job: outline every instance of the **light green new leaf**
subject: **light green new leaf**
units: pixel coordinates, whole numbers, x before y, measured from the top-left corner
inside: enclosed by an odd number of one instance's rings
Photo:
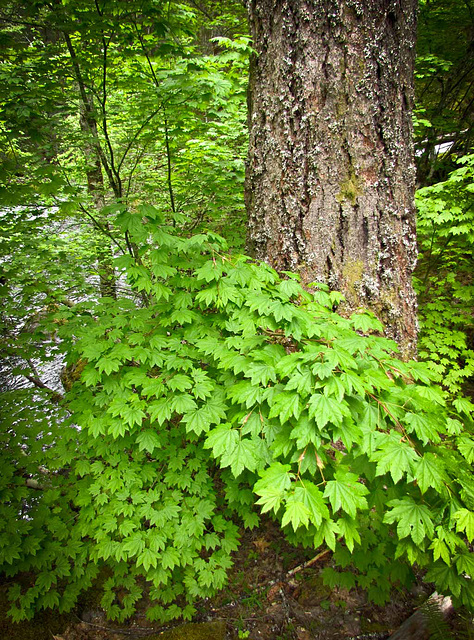
[[[441,558],[446,564],[451,565],[451,556],[448,548],[445,542],[439,538],[435,538],[432,542],[429,548],[433,550],[433,558],[435,561]]]
[[[329,519],[329,510],[323,498],[323,493],[312,483],[308,481],[305,481],[303,486],[295,488],[295,497],[299,502],[303,503],[308,510],[310,520],[314,525],[319,526],[321,525],[323,519]]]
[[[209,416],[206,406],[204,406],[189,412],[188,412],[183,415],[182,422],[186,424],[186,432],[188,433],[192,431],[198,435],[204,432],[207,432],[212,421]]]
[[[148,410],[150,417],[150,422],[157,421],[161,425],[165,422],[171,418],[171,405],[170,398],[164,397],[152,402],[148,406]]]
[[[178,390],[182,392],[193,387],[193,383],[190,377],[186,375],[182,374],[176,374],[167,381],[167,386],[174,391]]]
[[[179,414],[183,414],[197,408],[197,405],[194,399],[188,394],[175,394],[171,400],[171,410]]]
[[[308,526],[310,513],[308,508],[301,502],[297,500],[295,495],[290,495],[286,502],[286,509],[281,522],[283,527],[287,525],[291,522],[292,526],[295,532],[301,524],[306,527]]]
[[[262,505],[261,513],[264,513],[272,510],[277,513],[281,505],[282,500],[285,495],[285,491],[279,488],[261,488],[257,493],[261,496],[256,502],[257,505]]]
[[[466,435],[463,435],[456,439],[457,446],[460,452],[469,464],[472,464],[474,461],[474,439]]]
[[[270,380],[274,382],[276,381],[276,372],[274,367],[268,364],[259,362],[258,363],[251,364],[246,373],[247,376],[251,377],[251,381],[254,386],[260,384],[266,386]]]
[[[254,441],[245,438],[237,441],[235,447],[231,450],[227,450],[222,456],[220,463],[222,467],[230,466],[233,475],[236,477],[240,475],[244,469],[248,469],[253,472],[256,468],[258,463],[258,454]]]
[[[470,543],[474,538],[474,512],[468,510],[463,508],[454,513],[454,518],[456,521],[456,530],[460,532],[464,531]]]
[[[151,567],[156,568],[158,560],[158,555],[148,548],[145,549],[138,557],[136,561],[137,566],[142,565],[147,573]]]
[[[145,546],[145,542],[140,532],[138,532],[133,534],[129,537],[125,539],[122,546],[123,550],[127,552],[129,558],[139,555],[143,550]]]
[[[121,365],[121,361],[116,359],[109,358],[105,357],[100,358],[97,363],[97,367],[100,373],[104,372],[108,375],[113,372],[119,370]]]
[[[214,457],[222,456],[225,453],[232,454],[239,440],[239,432],[232,428],[230,424],[226,423],[211,430],[206,437],[205,448],[212,448]]]
[[[309,369],[305,369],[302,373],[298,372],[291,376],[288,382],[285,387],[285,390],[292,390],[296,389],[300,395],[308,395],[311,391],[314,385],[314,379],[312,374]]]
[[[351,518],[344,517],[337,520],[337,524],[339,533],[344,539],[346,545],[350,552],[352,553],[355,543],[361,544],[361,540],[359,532],[357,526],[358,525],[357,521]]]
[[[339,532],[338,525],[332,520],[323,520],[323,521],[314,537],[314,547],[317,548],[325,543],[330,549],[334,551],[336,546],[336,536]]]
[[[130,404],[121,412],[121,415],[130,427],[131,427],[135,424],[141,425],[142,421],[146,417],[145,412],[141,410],[141,409]]]

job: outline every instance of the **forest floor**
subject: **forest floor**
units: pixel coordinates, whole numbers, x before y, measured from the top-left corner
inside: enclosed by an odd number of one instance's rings
[[[246,638],[252,640],[386,640],[432,593],[430,585],[418,584],[410,591],[397,591],[386,606],[377,606],[368,602],[363,592],[357,590],[331,589],[323,584],[320,570],[332,561],[330,553],[323,553],[310,567],[300,568],[312,558],[306,551],[289,546],[282,538],[281,530],[268,521],[266,528],[244,534],[227,587],[214,598],[198,603],[194,622],[190,624],[177,623],[174,627],[160,627],[147,621],[144,613],[139,613],[127,623],[117,624],[109,622],[94,602],[94,594],[89,595],[76,611],[62,616],[53,612],[44,612],[28,623],[12,624],[6,617],[6,585],[0,588],[0,640],[137,640],[143,638],[149,640],[234,640]],[[443,639],[474,639],[474,624],[465,620],[465,614],[455,614]]]

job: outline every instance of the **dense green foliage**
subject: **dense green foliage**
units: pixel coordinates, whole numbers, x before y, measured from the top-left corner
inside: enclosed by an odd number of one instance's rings
[[[333,569],[325,570],[328,583],[361,584],[381,603],[392,585],[409,580],[409,565],[429,566],[428,579],[466,604],[472,604],[472,557],[466,543],[474,538],[472,462],[474,455],[470,401],[458,399],[448,406],[442,391],[431,384],[432,375],[423,363],[402,363],[390,354],[397,348],[388,339],[363,334],[382,329],[377,320],[363,312],[345,320],[331,310],[336,298],[319,286],[311,295],[291,276],[282,280],[270,267],[252,264],[247,258],[226,256],[219,238],[204,234],[183,239],[161,222],[159,212],[148,207],[145,213],[118,215],[140,249],[140,265],[130,257],[119,258],[133,289],[148,298],[146,304],[104,298],[95,305],[80,305],[57,315],[59,335],[76,339],[70,357],[83,371],[66,401],[71,418],[60,425],[47,455],[49,473],[40,499],[31,505],[21,528],[9,532],[3,562],[12,563],[11,573],[35,568],[39,575],[24,593],[18,585],[10,590],[19,603],[13,614],[23,616],[35,605],[71,607],[77,594],[104,565],[112,570],[105,583],[102,603],[112,618],[128,617],[148,583],[147,595],[157,603],[148,610],[149,618],[163,620],[193,614],[192,601],[222,587],[238,537],[234,514],[248,526],[258,525],[253,492],[263,512],[274,512],[290,539],[317,547],[325,543],[335,550],[335,565],[349,570],[342,576]],[[12,471],[4,480],[9,496],[4,522],[11,523],[13,514],[27,498],[24,480]],[[23,436],[32,450],[27,463],[37,462],[38,431],[8,435],[6,450],[19,446]]]
[[[451,173],[446,181],[421,189],[417,192],[418,220],[418,232],[421,254],[417,270],[417,281],[422,329],[419,343],[420,357],[427,360],[432,368],[442,376],[444,385],[453,393],[459,393],[466,382],[472,381],[474,373],[474,327],[473,323],[474,293],[473,273],[474,213],[473,203],[474,183],[474,155],[460,157],[459,168]]]
[[[239,254],[245,236],[242,189],[245,148],[245,95],[250,48],[239,4],[206,2],[198,9],[187,3],[70,1],[51,6],[45,2],[7,3],[0,16],[6,55],[0,66],[4,96],[1,101],[2,295],[1,346],[9,374],[25,377],[33,387],[2,391],[0,503],[0,571],[14,581],[9,591],[14,619],[32,616],[38,608],[57,607],[66,612],[95,580],[103,589],[102,604],[111,618],[123,620],[143,605],[151,621],[193,616],[193,602],[216,592],[225,582],[242,527],[258,527],[261,512],[278,520],[287,539],[310,548],[330,547],[335,562],[323,572],[328,585],[361,586],[377,603],[386,600],[391,587],[409,584],[414,566],[441,591],[473,609],[474,463],[473,404],[460,395],[473,378],[473,157],[449,155],[431,156],[442,135],[457,131],[465,152],[470,130],[461,109],[439,107],[443,74],[462,68],[467,38],[459,38],[455,50],[437,44],[447,22],[463,20],[465,4],[422,3],[417,115],[421,178],[427,186],[418,192],[420,257],[416,280],[421,306],[420,362],[401,363],[377,319],[363,310],[346,319],[336,313],[341,295],[319,284],[303,289],[296,274],[280,274]],[[42,366],[62,354],[66,360],[65,395],[45,385]],[[435,174],[443,181],[429,184]]]

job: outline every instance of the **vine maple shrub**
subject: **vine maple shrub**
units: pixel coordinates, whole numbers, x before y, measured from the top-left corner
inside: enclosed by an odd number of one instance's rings
[[[373,601],[384,602],[392,585],[409,584],[414,564],[426,571],[425,579],[460,603],[474,608],[474,559],[469,546],[474,537],[473,404],[460,396],[451,402],[426,364],[397,360],[395,343],[377,335],[383,328],[371,313],[359,312],[345,319],[332,310],[341,297],[320,284],[304,290],[293,273],[279,275],[271,268],[242,256],[226,256],[224,241],[213,233],[180,238],[153,207],[147,205],[134,214],[120,210],[117,223],[138,249],[139,255],[118,257],[115,267],[126,271],[134,297],[84,302],[55,315],[56,327],[81,375],[65,398],[66,422],[51,420],[30,430],[20,419],[4,433],[0,547],[1,571],[19,578],[9,591],[15,620],[31,616],[36,608],[57,606],[67,611],[104,567],[102,605],[113,620],[129,617],[144,594],[154,603],[147,610],[151,621],[193,616],[193,602],[223,587],[238,541],[238,526],[258,527],[259,512],[273,514],[289,541],[316,548],[325,545],[333,550],[334,565],[323,570],[326,583],[364,587]],[[37,479],[41,489],[32,490],[24,478]]]

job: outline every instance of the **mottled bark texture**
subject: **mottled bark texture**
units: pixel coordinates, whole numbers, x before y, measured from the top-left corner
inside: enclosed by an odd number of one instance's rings
[[[257,55],[252,62],[249,92],[250,145],[246,181],[246,200],[249,218],[248,251],[280,270],[299,271],[304,282],[320,281],[346,294],[346,311],[363,307],[372,309],[387,325],[387,334],[397,341],[405,358],[414,354],[417,334],[416,299],[410,279],[417,259],[414,203],[415,173],[413,158],[411,114],[413,90],[417,0],[248,0],[249,22]]]

